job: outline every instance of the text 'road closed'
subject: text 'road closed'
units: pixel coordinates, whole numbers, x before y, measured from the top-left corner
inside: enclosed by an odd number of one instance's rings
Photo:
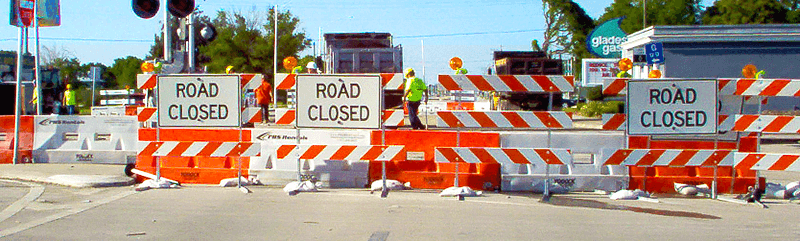
[[[716,132],[717,117],[716,108],[717,99],[716,94],[716,83],[712,81],[631,81],[629,84],[628,101],[630,116],[628,129],[630,134],[712,134]]]
[[[300,75],[297,82],[298,125],[302,127],[341,127],[364,128],[378,128],[380,123],[380,115],[375,113],[381,113],[381,84],[379,76],[337,76],[315,75]]]

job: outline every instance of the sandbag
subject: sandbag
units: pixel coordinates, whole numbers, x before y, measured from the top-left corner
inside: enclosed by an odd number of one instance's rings
[[[404,190],[411,189],[410,182],[402,183],[400,181],[387,179],[386,182],[386,186],[388,190]],[[381,180],[377,180],[373,182],[372,182],[370,186],[370,191],[378,191],[382,190],[383,186],[383,181]]]
[[[153,179],[149,179],[147,180],[146,180],[140,184],[134,189],[137,191],[143,191],[151,189],[168,188],[177,188],[181,186],[179,185],[171,182],[165,179],[161,179],[160,181],[157,181]]]
[[[283,189],[284,192],[291,196],[297,195],[300,192],[314,192],[318,191],[318,188],[316,184],[310,181],[305,181],[301,182],[297,181],[293,181],[286,185]]]
[[[482,195],[482,191],[477,191],[477,192],[471,189],[470,187],[465,186],[463,187],[451,187],[447,188],[440,193],[441,198],[442,197],[453,197],[457,196],[468,197],[473,197]]]
[[[611,194],[609,199],[616,200],[636,200],[640,197],[649,197],[649,195],[645,192],[641,190],[637,189],[635,190],[621,190]]]

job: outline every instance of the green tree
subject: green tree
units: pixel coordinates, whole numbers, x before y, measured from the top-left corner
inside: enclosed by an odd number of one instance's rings
[[[63,83],[76,85],[79,84],[78,79],[82,73],[80,61],[76,57],[68,58],[59,58],[53,59],[49,65],[56,69],[59,69],[59,76]]]
[[[543,4],[545,15],[546,27],[544,39],[541,49],[552,56],[566,54],[574,60],[574,69],[581,69],[581,59],[591,56],[586,47],[586,39],[589,34],[596,26],[594,21],[585,11],[580,5],[572,1],[550,0],[543,0]],[[579,71],[574,71],[573,75],[581,72]]]
[[[699,15],[701,11],[700,6],[700,0],[650,0],[646,1],[646,16],[643,16],[642,4],[642,0],[615,0],[611,5],[605,9],[607,11],[597,20],[600,23],[619,17],[625,17],[621,23],[621,28],[628,34],[644,29],[643,22],[643,17],[646,17],[646,26],[661,25],[687,25],[698,24],[700,21]]]
[[[261,23],[261,18],[246,18],[242,13],[218,12],[217,16],[212,22],[216,28],[218,33],[217,39],[206,45],[199,48],[201,55],[206,57],[205,61],[198,62],[207,66],[210,73],[223,73],[228,65],[234,66],[235,72],[260,73],[269,74],[273,73],[274,19],[275,9],[270,9],[265,25]],[[294,17],[288,10],[278,14],[278,60],[291,56],[295,56],[304,49],[310,46],[310,41],[306,39],[305,33],[298,30],[299,19]]]
[[[717,0],[712,7],[708,8],[704,14],[703,19],[703,24],[760,24],[783,23],[796,23],[800,17],[797,12],[797,5],[796,1],[785,1],[782,3],[776,0]]]
[[[107,72],[109,77],[107,80],[106,87],[112,89],[124,89],[127,85],[131,88],[136,88],[136,75],[141,72],[140,68],[143,60],[133,56],[127,56],[129,57],[115,59],[113,65],[103,72]]]

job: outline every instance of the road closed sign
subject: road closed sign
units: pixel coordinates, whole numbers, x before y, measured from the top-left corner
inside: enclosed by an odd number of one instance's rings
[[[689,81],[673,80],[671,81],[629,81],[628,86],[628,134],[633,135],[686,134],[715,134],[717,129],[717,86],[714,80]]]
[[[382,89],[380,75],[298,75],[296,79],[297,97],[297,112],[296,122],[298,127],[347,128],[355,128],[376,129],[381,127],[382,101]]]
[[[158,85],[158,122],[160,127],[239,127],[241,122],[239,76],[234,75],[200,76],[178,75],[180,76],[159,76],[157,81]]]

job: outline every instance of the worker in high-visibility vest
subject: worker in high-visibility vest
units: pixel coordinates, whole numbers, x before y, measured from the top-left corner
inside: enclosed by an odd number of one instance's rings
[[[66,86],[66,90],[64,92],[63,99],[62,103],[67,106],[67,114],[70,115],[76,114],[76,110],[75,107],[77,103],[77,95],[75,90],[73,89],[71,84],[67,84]]]
[[[33,90],[32,99],[31,97],[30,103],[33,107],[33,109],[34,113],[35,113],[38,107],[38,96],[39,88],[37,84],[37,80],[36,82],[34,78],[33,85]]]
[[[418,110],[424,94],[427,102],[428,93],[427,92],[427,87],[423,80],[419,78],[415,77],[415,72],[411,67],[405,70],[406,83],[405,84],[405,91],[404,98],[406,102],[408,109],[409,119],[411,123],[413,129],[427,129],[421,122],[418,116]]]

